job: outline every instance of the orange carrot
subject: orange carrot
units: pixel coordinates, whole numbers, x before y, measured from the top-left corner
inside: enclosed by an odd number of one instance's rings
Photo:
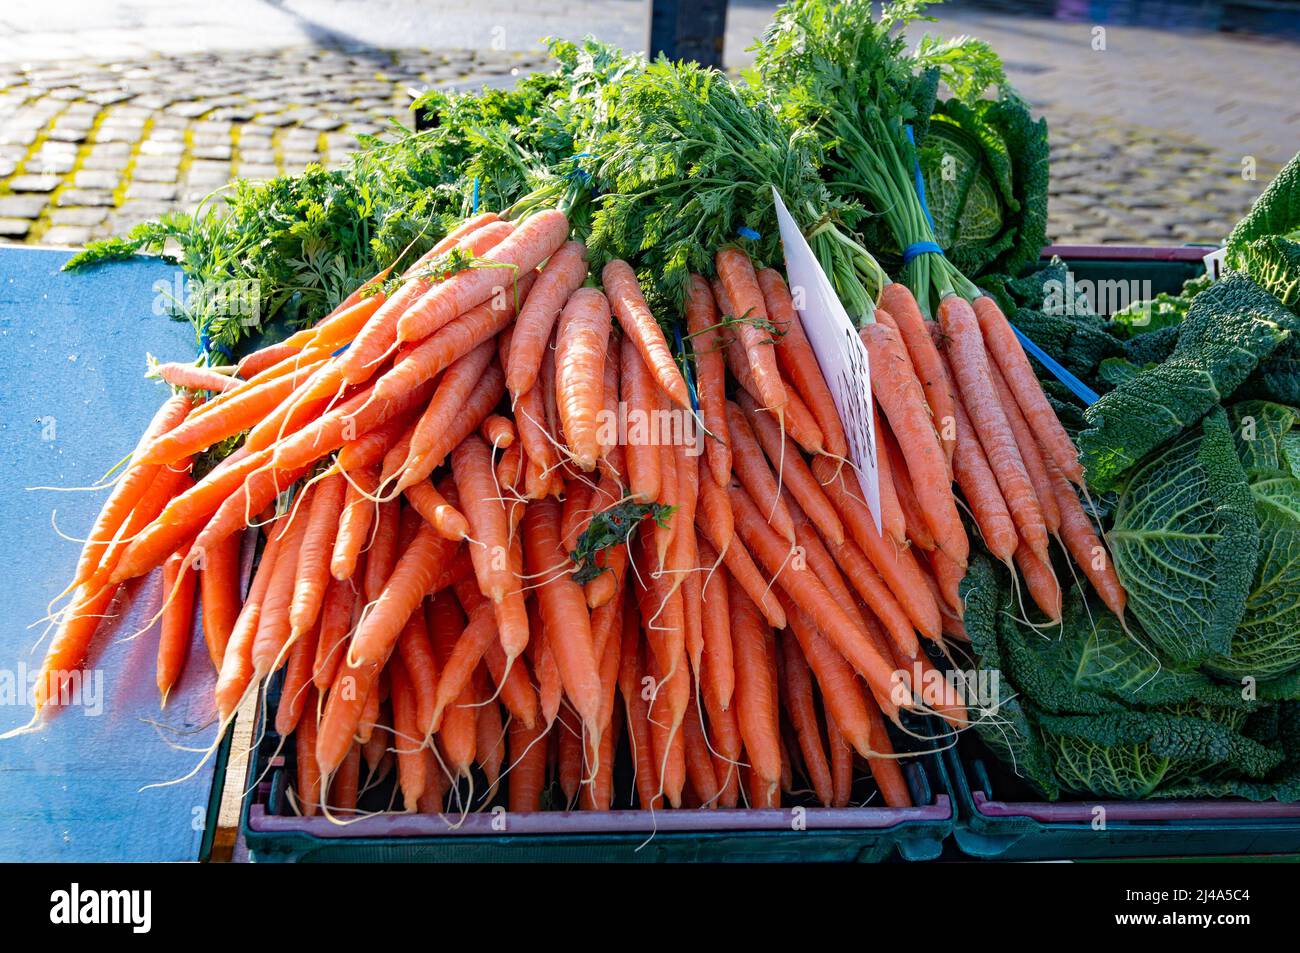
[[[205,391],[220,393],[232,388],[239,383],[235,378],[208,368],[182,363],[163,363],[155,366],[151,371],[172,387],[196,391]]]
[[[287,659],[285,649],[293,635],[289,612],[296,583],[300,553],[309,523],[307,507],[315,488],[307,490],[307,497],[298,513],[285,517],[287,522],[274,574],[267,589],[251,656],[255,677],[260,680],[281,666]]]
[[[757,439],[773,468],[778,470],[781,481],[823,535],[835,542],[842,542],[844,538],[843,525],[820,485],[788,436],[782,433],[776,421],[760,410],[748,394],[742,393],[737,396],[739,404]]]
[[[686,308],[686,322],[696,369],[696,387],[702,424],[707,433],[705,446],[709,467],[715,482],[719,485],[728,484],[731,474],[730,438],[728,434],[725,409],[725,361],[722,338],[719,329],[719,316],[709,283],[699,275],[690,275]]]
[[[508,355],[506,381],[508,389],[515,399],[535,386],[545,348],[550,340],[555,323],[570,296],[580,287],[587,274],[587,247],[580,242],[569,241],[553,254],[543,268],[535,289],[528,297],[517,318]]]
[[[241,597],[241,557],[243,542],[241,535],[236,534],[205,554],[200,570],[199,581],[204,637],[214,668],[219,671],[226,646],[240,611]]]
[[[991,376],[1014,437],[1023,463],[1033,485],[1047,532],[1057,536],[1061,522],[1061,514],[1052,486],[1045,459],[1032,431],[996,362],[990,360],[989,367]]]
[[[878,322],[864,328],[861,333],[870,357],[873,394],[880,403],[906,460],[912,484],[924,518],[934,537],[935,545],[964,566],[969,555],[969,543],[955,505],[947,459],[940,445],[929,415],[925,395],[913,371],[902,341],[896,331]],[[895,488],[901,478],[895,473]]]
[[[292,644],[285,668],[285,674],[275,720],[276,732],[286,737],[297,728],[304,713],[309,690],[312,686],[312,670],[319,639],[319,626],[314,624],[310,629],[296,637]],[[314,710],[309,717],[316,718]]]
[[[959,401],[955,407],[957,423],[957,444],[953,458],[954,475],[970,508],[976,524],[989,551],[1004,563],[1011,559],[1019,542],[1015,524],[1008,510],[997,481],[991,469],[964,408]]]
[[[304,703],[305,710],[311,713],[308,718],[301,720],[295,734],[296,785],[295,794],[297,805],[303,816],[312,817],[319,813],[321,798],[321,777],[315,756],[316,730],[315,710],[317,702],[317,691],[313,686],[308,689]]]
[[[622,339],[620,378],[623,402],[627,409],[628,431],[625,448],[627,469],[625,477],[633,497],[642,502],[656,501],[660,494],[660,459],[658,449],[652,441],[649,431],[658,400],[651,376],[631,334],[625,334]]]
[[[313,666],[313,680],[318,690],[324,693],[333,683],[339,663],[345,652],[343,646],[353,625],[353,615],[357,605],[357,589],[351,580],[340,580],[333,578],[328,582],[320,617],[320,632],[317,644],[317,651]]]
[[[842,458],[848,454],[847,441],[838,411],[797,312],[789,290],[780,274],[772,268],[757,271],[757,280],[763,292],[765,305],[776,335],[776,359],[784,377],[788,379],[808,407],[823,435],[827,453]]]
[[[501,244],[483,254],[483,265],[459,272],[434,287],[403,313],[397,324],[397,342],[417,340],[430,334],[470,308],[487,300],[500,288],[510,288],[512,282],[530,272],[559,249],[568,235],[569,223],[564,214],[556,210],[546,210],[527,217]]]
[[[558,504],[549,498],[530,502],[524,516],[524,545],[529,577],[536,580],[538,602],[566,693],[582,720],[585,730],[597,744],[600,736],[600,685],[597,664],[592,652],[590,619],[581,587],[573,580],[567,569],[571,564],[561,546],[558,533],[559,515]]]
[[[300,553],[298,571],[290,612],[290,620],[294,636],[307,631],[315,624],[323,602],[327,581],[330,576],[330,562],[339,525],[347,484],[343,475],[335,473],[315,484],[312,494],[310,511],[298,514],[296,518],[308,520]]]
[[[779,414],[787,400],[786,388],[780,376],[769,319],[762,291],[750,259],[744,251],[734,246],[726,246],[715,253],[715,268],[733,309],[731,316],[735,323],[735,336],[743,350],[758,390],[758,397],[764,409]]]
[[[514,444],[516,439],[515,425],[511,419],[493,413],[485,419],[480,427],[480,434],[491,446],[494,450],[511,448]]]
[[[226,648],[214,692],[219,719],[224,723],[234,712],[252,677],[252,647],[260,622],[264,599],[275,569],[281,545],[281,534],[287,521],[280,520],[268,530],[267,541],[247,596]]]
[[[833,717],[827,709],[825,715],[829,752],[833,782],[833,795],[832,806],[838,808],[847,807],[851,801],[853,778],[853,750],[844,737]]]
[[[881,451],[880,439],[877,439],[877,477],[882,528],[886,537],[897,546],[907,546],[907,526],[896,489],[889,455]],[[874,403],[872,408],[875,434],[883,433],[884,426],[879,413],[879,408]]]
[[[423,481],[406,488],[405,495],[412,508],[441,535],[448,540],[457,541],[465,538],[469,531],[469,524],[463,515],[453,507],[433,486],[430,482]]]
[[[542,795],[546,780],[546,763],[547,759],[546,728],[540,727],[536,730],[530,730],[520,723],[512,721],[509,726],[509,755],[512,765],[508,788],[508,809],[512,814],[540,811]]]
[[[188,553],[188,548],[178,551],[163,564],[163,588],[165,603],[162,614],[160,640],[157,656],[156,681],[164,708],[170,692],[181,675],[188,655],[193,629],[194,594],[197,582],[196,573],[190,571],[186,564]]]
[[[781,770],[778,734],[773,730],[776,720],[777,691],[771,683],[767,660],[767,643],[771,638],[771,634],[757,608],[741,588],[732,582],[728,595],[732,616],[732,637],[736,677],[735,694],[739,727],[753,771],[767,789],[769,799],[779,786]]]
[[[1048,537],[1037,499],[991,377],[988,358],[975,315],[969,303],[951,294],[940,303],[939,310],[942,330],[947,340],[947,352],[960,397],[1020,535],[1040,558],[1046,560]]]
[[[425,775],[426,761],[423,754],[417,717],[416,697],[411,678],[400,656],[392,659],[389,665],[392,698],[394,745],[397,755],[399,785],[405,809],[409,813],[416,812],[427,783]]]
[[[1061,621],[1061,591],[1050,564],[1043,561],[1022,541],[1015,554],[1015,562],[1035,604],[1054,622]]]
[[[891,316],[903,341],[915,372],[924,391],[935,429],[938,433],[946,457],[950,462],[955,448],[955,394],[953,386],[928,326],[910,289],[902,282],[891,282],[881,290],[878,305]]]
[[[438,466],[442,465],[458,444],[476,432],[482,421],[495,408],[504,392],[504,376],[497,364],[491,364],[479,379],[450,420],[444,419],[445,426],[437,433],[432,443],[420,458],[410,460],[397,487],[404,489],[428,477]]]
[[[1123,618],[1127,598],[1126,593],[1114,569],[1113,562],[1103,543],[1096,534],[1092,522],[1083,509],[1074,490],[1055,467],[1054,459],[1046,459],[1061,517],[1061,538],[1076,562],[1083,570],[1105,603],[1118,617]]]
[[[402,633],[404,627],[444,567],[449,563],[456,545],[444,538],[430,525],[422,521],[414,539],[400,556],[370,612],[363,618],[351,641],[349,655],[354,664],[361,665],[387,658]]]
[[[758,505],[775,531],[793,544],[794,532],[789,510],[780,496],[777,482],[745,415],[735,403],[727,402],[728,426],[732,439],[733,471],[748,494]]]
[[[560,429],[576,464],[584,471],[594,470],[600,449],[597,434],[600,412],[603,407],[604,362],[607,351],[611,319],[609,303],[602,293],[593,288],[582,288],[575,291],[565,305],[559,319],[555,359],[556,373],[556,398],[560,419]]]
[[[1047,399],[1014,331],[994,299],[982,294],[974,300],[972,309],[978,322],[979,330],[987,344],[987,349],[1006,378],[1006,382],[1039,444],[1069,481],[1082,487],[1084,475],[1077,451]]]
[[[362,583],[362,593],[367,604],[378,599],[398,558],[398,529],[400,514],[400,502],[395,500],[378,503],[373,540],[368,551]]]
[[[355,570],[358,557],[368,540],[377,505],[366,498],[368,494],[373,494],[378,486],[379,472],[377,464],[372,464],[350,475],[343,507],[339,519],[330,565],[331,573],[335,579],[344,580],[351,578]]]
[[[783,662],[781,692],[785,707],[796,735],[808,777],[819,801],[829,808],[834,798],[833,781],[829,764],[822,743],[813,694],[812,674],[795,637],[786,632],[779,639]]]
[[[922,506],[915,491],[905,457],[891,429],[886,426],[877,431],[878,456],[887,459],[895,494],[904,519],[908,539],[919,548],[926,551],[938,551],[936,541],[924,516]]]
[[[673,358],[662,329],[646,304],[634,271],[625,261],[614,259],[605,265],[602,274],[602,282],[613,312],[617,317],[626,339],[636,350],[647,372],[662,390],[680,407],[690,409],[690,401],[685,381]],[[627,360],[625,356],[623,370],[627,374]]]

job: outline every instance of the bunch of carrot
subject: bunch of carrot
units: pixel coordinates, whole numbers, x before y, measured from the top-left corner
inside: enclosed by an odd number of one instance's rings
[[[1019,567],[1034,598],[1051,615],[1046,533],[1058,533],[1104,595],[1119,588],[1090,555],[1097,538],[1067,481],[1080,482],[1077,464],[1019,349],[1007,352],[1001,315],[941,307],[941,329],[927,324],[902,285],[888,285],[874,323],[863,329],[879,408],[882,531],[875,526],[847,457],[845,432],[783,278],[733,246],[717,250],[715,280],[693,276],[684,316],[694,375],[684,375],[627,262],[609,261],[596,281],[564,215],[551,209],[512,223],[488,212],[465,221],[397,279],[380,273],[318,323],[219,372],[165,365],[157,373],[175,387],[116,481],[82,553],[36,693],[37,719],[85,657],[122,584],[162,566],[166,587],[156,674],[164,703],[185,662],[197,593],[223,729],[244,700],[283,669],[274,727],[296,745],[298,809],[354,811],[359,792],[393,771],[406,811],[442,811],[478,777],[494,792],[504,783],[511,810],[537,810],[553,778],[569,803],[600,810],[613,806],[615,752],[630,751],[640,806],[778,806],[784,793],[810,789],[818,804],[847,805],[858,758],[889,805],[911,803],[886,727],[903,709],[935,711],[955,727],[967,723],[959,689],[922,692],[917,677],[935,671],[922,644],[964,637],[957,589],[970,550],[954,478],[990,551]],[[266,537],[246,594],[239,587],[240,544],[252,526]],[[205,474],[193,472],[195,460],[225,441],[238,446]],[[695,444],[688,428],[654,424],[696,421],[706,435]]]

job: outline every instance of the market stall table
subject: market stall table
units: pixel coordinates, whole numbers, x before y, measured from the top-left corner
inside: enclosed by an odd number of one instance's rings
[[[0,248],[0,486],[0,524],[3,528],[0,574],[6,581],[0,636],[0,733],[22,725],[30,719],[30,687],[49,637],[40,621],[73,572],[81,545],[59,536],[85,536],[107,492],[57,492],[33,487],[84,487],[94,484],[133,448],[142,429],[168,393],[164,384],[144,377],[146,351],[163,360],[192,360],[196,344],[189,324],[167,319],[167,303],[180,289],[180,270],[155,258],[102,266],[77,275],[59,271],[70,252],[27,248]],[[185,781],[164,787],[145,787],[186,776],[202,757],[193,750],[211,745],[215,732],[211,695],[213,676],[197,623],[190,661],[165,710],[160,710],[155,678],[158,625],[127,641],[155,615],[161,603],[160,573],[126,586],[127,611],[99,629],[78,703],[54,712],[39,731],[0,741],[0,861],[177,861],[201,859],[211,844],[212,814],[221,779],[215,756]]]

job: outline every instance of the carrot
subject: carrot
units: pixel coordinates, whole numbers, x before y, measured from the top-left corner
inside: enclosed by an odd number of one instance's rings
[[[1114,569],[1113,562],[1102,540],[1098,538],[1091,521],[1080,503],[1075,491],[1055,467],[1054,459],[1046,460],[1061,515],[1061,538],[1075,561],[1082,569],[1107,606],[1117,616],[1122,619],[1126,608],[1127,595]]]
[[[780,375],[764,297],[751,261],[744,251],[734,246],[727,246],[715,252],[715,268],[733,309],[731,316],[735,324],[735,335],[743,350],[759,392],[757,396],[766,410],[779,414],[787,401],[786,389]]]
[[[326,800],[331,810],[340,815],[351,815],[355,813],[359,794],[359,778],[361,757],[359,744],[353,742],[350,746],[339,766],[337,772],[331,780]]]
[[[1047,532],[1056,536],[1060,530],[1061,514],[1047,469],[1046,460],[1027,421],[1021,411],[996,361],[990,361],[989,366],[991,376],[1014,437],[1023,463],[1033,485]]]
[[[239,534],[235,534],[205,554],[200,568],[199,581],[204,637],[214,668],[219,671],[223,655],[240,610],[241,596],[241,580],[240,575],[243,540]]]
[[[829,808],[834,798],[834,788],[832,774],[822,742],[813,693],[812,675],[795,636],[785,632],[779,639],[781,652],[783,681],[781,687],[784,704],[794,730],[807,774],[819,801]]]
[[[1011,559],[1019,542],[1015,524],[1003,498],[1000,488],[963,406],[959,402],[955,407],[957,423],[957,444],[953,458],[954,475],[959,485],[986,546],[993,555],[1005,563]]]
[[[987,348],[1005,377],[1008,386],[1039,444],[1069,481],[1083,487],[1084,474],[1077,451],[1047,399],[1012,327],[994,299],[982,294],[972,301],[972,309]]]
[[[887,426],[877,430],[878,457],[887,458],[897,501],[904,518],[908,540],[924,551],[938,551],[936,541],[924,516],[922,506],[916,494],[904,455],[891,429]]]
[[[724,663],[706,646],[703,662],[703,672],[701,696],[708,720],[708,734],[711,745],[717,756],[714,773],[719,783],[718,807],[736,807],[739,795],[739,778],[738,763],[741,759],[743,746],[734,706],[724,705],[709,688],[723,677],[714,669]],[[728,631],[726,667],[734,680],[731,658],[730,634]],[[725,593],[727,582],[724,573],[718,580]]]
[[[886,726],[878,711],[867,705],[867,712],[871,734],[870,738],[872,748],[882,756],[868,758],[868,765],[886,806],[899,808],[912,806],[913,802],[899,763],[893,756],[894,750],[889,738]]]
[[[307,631],[315,624],[323,602],[327,581],[330,576],[330,563],[348,485],[341,474],[334,473],[315,484],[312,494],[310,511],[298,514],[296,518],[308,520],[300,554],[297,579],[295,584],[290,612],[290,622],[295,636]]]
[[[428,477],[433,470],[442,465],[457,446],[468,437],[475,436],[480,424],[496,406],[504,392],[504,376],[497,364],[491,364],[474,385],[462,403],[448,419],[444,417],[443,426],[437,433],[428,448],[421,456],[409,459],[404,474],[396,486],[403,490]],[[441,400],[438,406],[446,408]]]
[[[618,736],[618,723],[612,722],[603,727],[599,752],[588,752],[588,762],[596,766],[595,775],[591,782],[583,785],[580,794],[580,802],[583,810],[607,811],[612,808],[614,789],[614,760]]]
[[[964,605],[959,593],[959,587],[966,574],[966,570],[950,561],[943,553],[937,551],[928,555],[928,561],[942,599],[942,607],[952,612],[959,620],[964,613]]]
[[[320,631],[317,644],[317,651],[313,666],[313,680],[318,690],[324,693],[333,683],[339,663],[345,652],[343,646],[353,625],[353,614],[357,607],[357,589],[352,581],[333,578],[328,581],[320,618]]]
[[[245,356],[235,366],[235,374],[245,381],[270,368],[301,353],[303,346],[281,342],[263,347]]]
[[[880,535],[864,502],[848,486],[844,476],[829,458],[814,458],[811,463],[814,474],[822,485],[853,540],[875,567],[917,630],[932,640],[939,636],[941,629],[939,608],[926,588],[922,573],[912,553],[906,549],[897,549]]]
[[[408,467],[418,464],[427,453],[440,443],[439,438],[446,428],[449,418],[454,419],[461,409],[493,360],[496,345],[494,341],[485,340],[468,353],[454,362],[440,379],[428,406],[421,415],[412,435],[406,463]]]
[[[342,446],[335,457],[335,464],[338,470],[353,474],[380,462],[387,462],[389,454],[400,444],[404,444],[409,450],[410,432],[419,415],[412,409],[387,421],[373,430]],[[404,462],[406,454],[404,449],[399,462]]]
[[[622,340],[620,381],[628,428],[625,450],[626,471],[624,475],[633,497],[642,502],[650,502],[659,499],[661,489],[660,454],[655,437],[651,431],[659,405],[658,392],[630,335],[625,335]]]
[[[526,219],[502,242],[482,255],[483,264],[457,273],[434,287],[403,313],[397,324],[398,343],[424,338],[466,311],[488,299],[501,287],[509,288],[511,282],[530,272],[559,249],[568,235],[569,223],[564,214],[556,210],[546,210],[534,214]]]
[[[540,811],[542,794],[545,784],[547,751],[546,738],[546,727],[530,730],[520,723],[512,721],[508,728],[510,757],[512,766],[508,788],[508,809],[512,814]]]
[[[773,468],[778,470],[783,484],[824,536],[837,543],[844,540],[843,525],[821,486],[793,443],[770,416],[760,411],[750,396],[742,392],[738,397],[739,404],[757,439]]]
[[[315,367],[307,367],[287,376],[259,385],[242,388],[221,406],[193,416],[178,426],[155,435],[143,446],[140,463],[169,464],[203,450],[256,424],[279,405],[314,372]]]
[[[560,544],[558,532],[558,504],[548,498],[530,502],[524,515],[524,546],[529,576],[536,580],[538,601],[566,693],[582,720],[585,729],[596,744],[600,738],[599,703],[599,675],[592,651],[590,620],[582,590],[566,570],[570,563]]]
[[[499,687],[499,697],[512,717],[523,721],[526,726],[532,727],[537,723],[540,704],[538,694],[529,679],[525,664],[511,665],[507,671],[507,659],[498,639],[489,643],[483,659],[494,683]]]
[[[518,489],[526,462],[521,443],[514,443],[503,452],[497,461],[495,471],[497,481],[502,491],[502,495],[508,497]]]
[[[196,391],[205,391],[219,393],[235,387],[239,382],[235,378],[208,368],[182,363],[161,363],[152,368],[151,372],[173,387]]]
[[[833,785],[832,807],[840,808],[848,806],[851,800],[853,779],[853,750],[844,737],[830,712],[826,710],[825,717]]]
[[[673,358],[662,329],[647,305],[633,269],[624,261],[615,258],[605,265],[602,272],[602,282],[613,312],[617,317],[627,342],[634,347],[651,378],[678,406],[689,410],[691,405],[685,381]],[[624,356],[623,371],[626,376],[628,361]]]
[[[427,782],[425,775],[426,762],[417,719],[417,707],[415,689],[401,657],[395,657],[389,664],[393,717],[394,746],[397,754],[399,784],[406,812],[415,813],[419,808],[419,799],[424,793]]]
[[[852,668],[814,624],[812,619],[783,594],[782,600],[790,619],[790,629],[798,643],[804,657],[815,677],[821,692],[829,729],[832,719],[844,739],[863,757],[869,757],[875,753],[871,743],[872,735],[868,713],[868,702],[858,688]]]
[[[563,689],[554,653],[542,618],[537,600],[530,600],[527,604],[530,629],[540,633],[534,653],[533,664],[538,684],[539,702],[544,722],[548,728],[553,725],[562,701]],[[530,639],[530,647],[534,643]]]
[[[498,786],[506,754],[506,729],[501,714],[501,708],[497,703],[491,702],[479,708],[477,721],[476,748],[476,755],[478,762],[488,781],[489,788],[486,796],[489,801]]]
[[[178,551],[163,564],[163,590],[165,602],[162,614],[160,639],[157,656],[156,681],[164,708],[171,690],[180,676],[188,655],[193,629],[194,594],[197,582],[196,575],[185,566],[189,547]]]
[[[555,359],[556,371],[556,398],[560,419],[560,429],[576,464],[584,471],[594,470],[600,449],[597,434],[600,412],[603,408],[604,365],[611,325],[609,302],[600,291],[590,288],[582,288],[575,291],[565,305],[559,319]],[[513,340],[518,343],[518,333]]]
[[[253,644],[251,658],[255,675],[259,680],[281,666],[287,658],[284,651],[293,636],[289,612],[297,579],[300,555],[309,522],[306,506],[315,488],[307,490],[308,499],[298,513],[288,516],[274,574],[265,595],[257,632]]]
[[[169,503],[194,485],[189,473],[188,459],[175,466],[158,466],[156,474],[113,540],[100,558],[99,564],[86,581],[88,587],[97,588],[111,581],[130,546],[161,514]],[[194,553],[194,559],[199,557],[207,550],[202,547]],[[183,541],[178,542],[176,548],[181,548]]]
[[[317,733],[316,757],[322,775],[330,775],[340,768],[354,746],[353,742],[372,694],[376,691],[381,668],[374,664],[356,667],[344,664],[339,666],[334,682],[329,692]]]
[[[319,813],[321,798],[321,777],[315,756],[316,729],[315,710],[318,696],[314,687],[309,687],[303,708],[312,713],[307,719],[301,720],[295,734],[296,785],[295,796],[299,811],[303,816],[312,817]]]
[[[497,499],[492,476],[491,451],[478,435],[470,435],[464,439],[452,454],[452,468],[458,495],[462,501],[471,536],[479,545],[471,545],[471,554],[481,593],[494,602],[500,602],[516,585],[509,570],[509,527],[505,509]]]
[[[403,627],[397,643],[397,653],[409,677],[415,701],[415,737],[422,741],[432,733],[439,665],[426,628],[425,614],[420,608],[411,613]]]
[[[368,551],[362,583],[362,593],[366,603],[372,603],[378,599],[396,563],[398,556],[398,527],[400,515],[400,502],[395,500],[378,503],[373,540]]]
[[[401,334],[403,318],[430,294],[473,272],[461,271],[442,281],[416,274],[409,278],[370,318],[352,340],[348,350],[340,358],[338,368],[341,379],[351,385],[367,380],[396,343],[423,337],[435,328],[418,335]],[[440,242],[438,255],[455,251],[474,260],[498,250],[515,235],[516,229],[509,223],[494,220],[452,242]],[[448,320],[491,296],[490,284],[485,294],[448,316]],[[426,256],[426,265],[437,266],[432,257]]]
[[[275,569],[281,545],[281,537],[286,521],[280,520],[267,531],[267,541],[251,585],[224,653],[214,692],[219,718],[224,723],[236,709],[252,677],[252,647],[259,627],[265,596]]]
[[[514,332],[506,363],[507,388],[516,399],[536,384],[544,352],[562,308],[587,276],[587,247],[580,242],[569,241],[553,254],[542,269],[535,291],[524,304],[515,323]]]
[[[925,395],[932,419],[946,457],[951,462],[955,447],[955,409],[956,397],[952,382],[926,322],[913,295],[905,283],[891,281],[881,291],[877,304],[893,318]]]
[[[771,634],[753,602],[733,580],[729,589],[728,598],[732,613],[732,637],[736,677],[735,694],[739,727],[754,773],[767,790],[769,800],[778,787],[781,773],[779,736],[773,729],[776,719],[776,687],[771,684],[766,655]]]
[[[313,624],[311,628],[294,639],[285,667],[285,674],[275,720],[276,732],[286,737],[297,728],[304,712],[309,689],[312,688],[312,671],[319,639],[319,625]],[[314,711],[310,717],[315,718]]]
[[[968,303],[953,294],[941,301],[939,312],[942,330],[946,337],[949,361],[960,397],[1020,535],[1041,559],[1047,560],[1047,533],[1034,490],[992,380],[987,355],[974,312]]]
[[[643,670],[672,697],[678,693],[677,686],[685,690],[680,703],[680,715],[669,719],[654,716],[654,706],[658,695],[652,696],[650,710],[650,740],[655,762],[658,766],[663,795],[672,808],[682,807],[686,776],[685,739],[680,727],[684,720],[689,691],[689,683],[684,666],[675,670],[671,676],[665,675],[650,652]],[[670,700],[669,709],[674,707]]]
[[[888,697],[893,664],[881,655],[870,642],[865,632],[859,629],[814,574],[790,571],[787,564],[789,552],[762,519],[755,504],[739,488],[732,486],[731,493],[738,534],[780,586],[813,620],[858,672],[878,692]],[[737,690],[743,676],[737,664]]]
[[[764,579],[746,546],[733,544],[723,551],[723,561],[729,573],[746,592],[749,597],[758,604],[769,624],[777,628],[783,628],[786,622],[785,616],[772,589]],[[716,546],[716,540],[710,539]]]
[[[702,807],[711,807],[720,792],[720,785],[715,775],[712,759],[703,729],[699,708],[692,693],[682,730],[686,761],[686,771],[687,781]]]
[[[566,810],[573,810],[577,805],[577,799],[583,775],[583,757],[581,729],[576,720],[569,711],[562,709],[559,715],[559,724],[555,735],[558,751],[557,779],[564,798],[564,806]]]
[[[777,481],[764,456],[763,451],[743,411],[735,403],[727,402],[728,426],[732,439],[733,470],[748,494],[760,507],[773,529],[792,544],[794,540],[793,526],[789,510],[779,494]]]
[[[795,391],[787,388],[787,402],[783,411],[783,419],[786,431],[808,454],[824,453],[824,437],[811,412]],[[736,337],[729,336],[724,346],[725,359],[728,369],[742,389],[753,397],[756,403],[762,404],[761,394],[745,356],[744,350]]]
[[[443,568],[450,562],[456,545],[444,538],[430,525],[422,521],[414,539],[400,556],[370,611],[362,620],[351,640],[349,655],[354,664],[361,665],[387,658],[402,633],[404,627]]]
[[[429,481],[422,481],[407,488],[404,492],[408,501],[424,520],[447,540],[458,541],[465,538],[469,531],[469,524],[463,515],[448,503]]]
[[[638,613],[625,610],[618,683],[620,694],[623,700],[634,769],[634,783],[641,809],[648,810],[663,806],[659,782],[659,763],[654,755],[650,729],[650,718],[647,693],[653,690],[653,678],[650,685],[646,685],[640,658],[640,622]]]
[[[685,317],[696,371],[696,386],[701,420],[708,437],[705,447],[710,470],[716,483],[723,485],[730,481],[731,469],[730,444],[725,411],[725,360],[718,312],[709,283],[699,275],[690,275]]]
[[[490,445],[494,450],[511,448],[516,442],[516,430],[512,420],[503,416],[492,414],[485,419],[480,427],[479,433]]]
[[[1035,604],[1054,622],[1061,621],[1061,604],[1062,598],[1059,585],[1049,563],[1042,561],[1032,549],[1022,540],[1014,556],[1015,562]]]
[[[889,454],[882,452],[880,439],[877,438],[877,478],[882,529],[886,537],[897,546],[904,546],[908,545],[906,520],[897,493]],[[880,416],[878,407],[874,401],[872,409],[875,433],[880,434],[884,432],[884,426]]]
[[[125,472],[114,486],[98,515],[81,552],[70,589],[80,586],[96,572],[102,557],[120,527],[127,521],[135,507],[157,475],[157,467],[143,464],[141,460],[146,450],[161,437],[181,425],[192,407],[190,396],[177,393],[163,403],[140,438]]]
[[[656,501],[671,513],[675,513],[679,504],[676,459],[672,446],[666,442],[660,442],[656,447],[659,459],[660,487],[659,495]],[[663,521],[656,521],[650,528],[655,541],[655,558],[654,571],[661,572],[666,568],[666,558],[676,529],[677,521],[671,518]],[[666,409],[666,401],[659,395],[659,411]]]
[[[711,473],[707,472],[701,474],[696,519],[699,528],[718,551],[726,553],[734,536],[734,521],[729,498],[726,489],[713,481]]]
[[[769,267],[757,271],[757,280],[763,293],[765,305],[776,335],[776,359],[783,376],[789,380],[812,414],[823,435],[827,453],[844,459],[848,451],[847,440],[838,411],[797,312],[788,287],[779,273]]]
[[[861,332],[870,356],[873,394],[879,402],[898,440],[923,517],[934,537],[935,545],[964,566],[969,555],[969,544],[955,504],[947,460],[930,419],[924,393],[914,373],[899,334],[884,324],[867,325]],[[899,475],[895,474],[895,489],[900,481]]]
[[[377,507],[367,496],[374,493],[378,485],[379,473],[377,464],[373,464],[351,475],[346,491],[344,504],[340,515],[330,565],[331,576],[340,581],[351,578],[356,568],[358,557],[367,542]]]
[[[726,573],[720,568],[712,570],[717,557],[712,547],[703,536],[698,536],[697,544],[705,578],[702,585],[701,606],[701,632],[703,647],[701,692],[705,699],[706,708],[711,705],[725,710],[730,704],[734,688],[735,675],[730,636],[730,612],[727,591]]]

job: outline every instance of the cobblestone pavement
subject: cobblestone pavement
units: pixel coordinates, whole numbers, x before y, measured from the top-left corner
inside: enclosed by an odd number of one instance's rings
[[[482,0],[472,5],[443,0],[228,0],[216,6],[141,1],[108,5],[93,0],[54,0],[0,13],[0,241],[76,246],[175,208],[188,208],[236,175],[257,179],[302,169],[309,163],[340,164],[356,146],[355,136],[407,115],[408,89],[431,84],[501,82],[542,63],[534,38],[549,33],[577,35],[589,30],[635,49],[644,35],[645,4],[627,0]],[[1074,23],[986,12],[958,5],[942,9],[933,33],[979,35],[1001,52],[1013,82],[1049,120],[1053,145],[1051,237],[1068,242],[1212,242],[1222,237],[1280,165],[1300,147],[1300,50],[1296,45],[1217,34]],[[748,47],[775,7],[766,0],[732,0],[726,49],[729,66],[745,66]]]

